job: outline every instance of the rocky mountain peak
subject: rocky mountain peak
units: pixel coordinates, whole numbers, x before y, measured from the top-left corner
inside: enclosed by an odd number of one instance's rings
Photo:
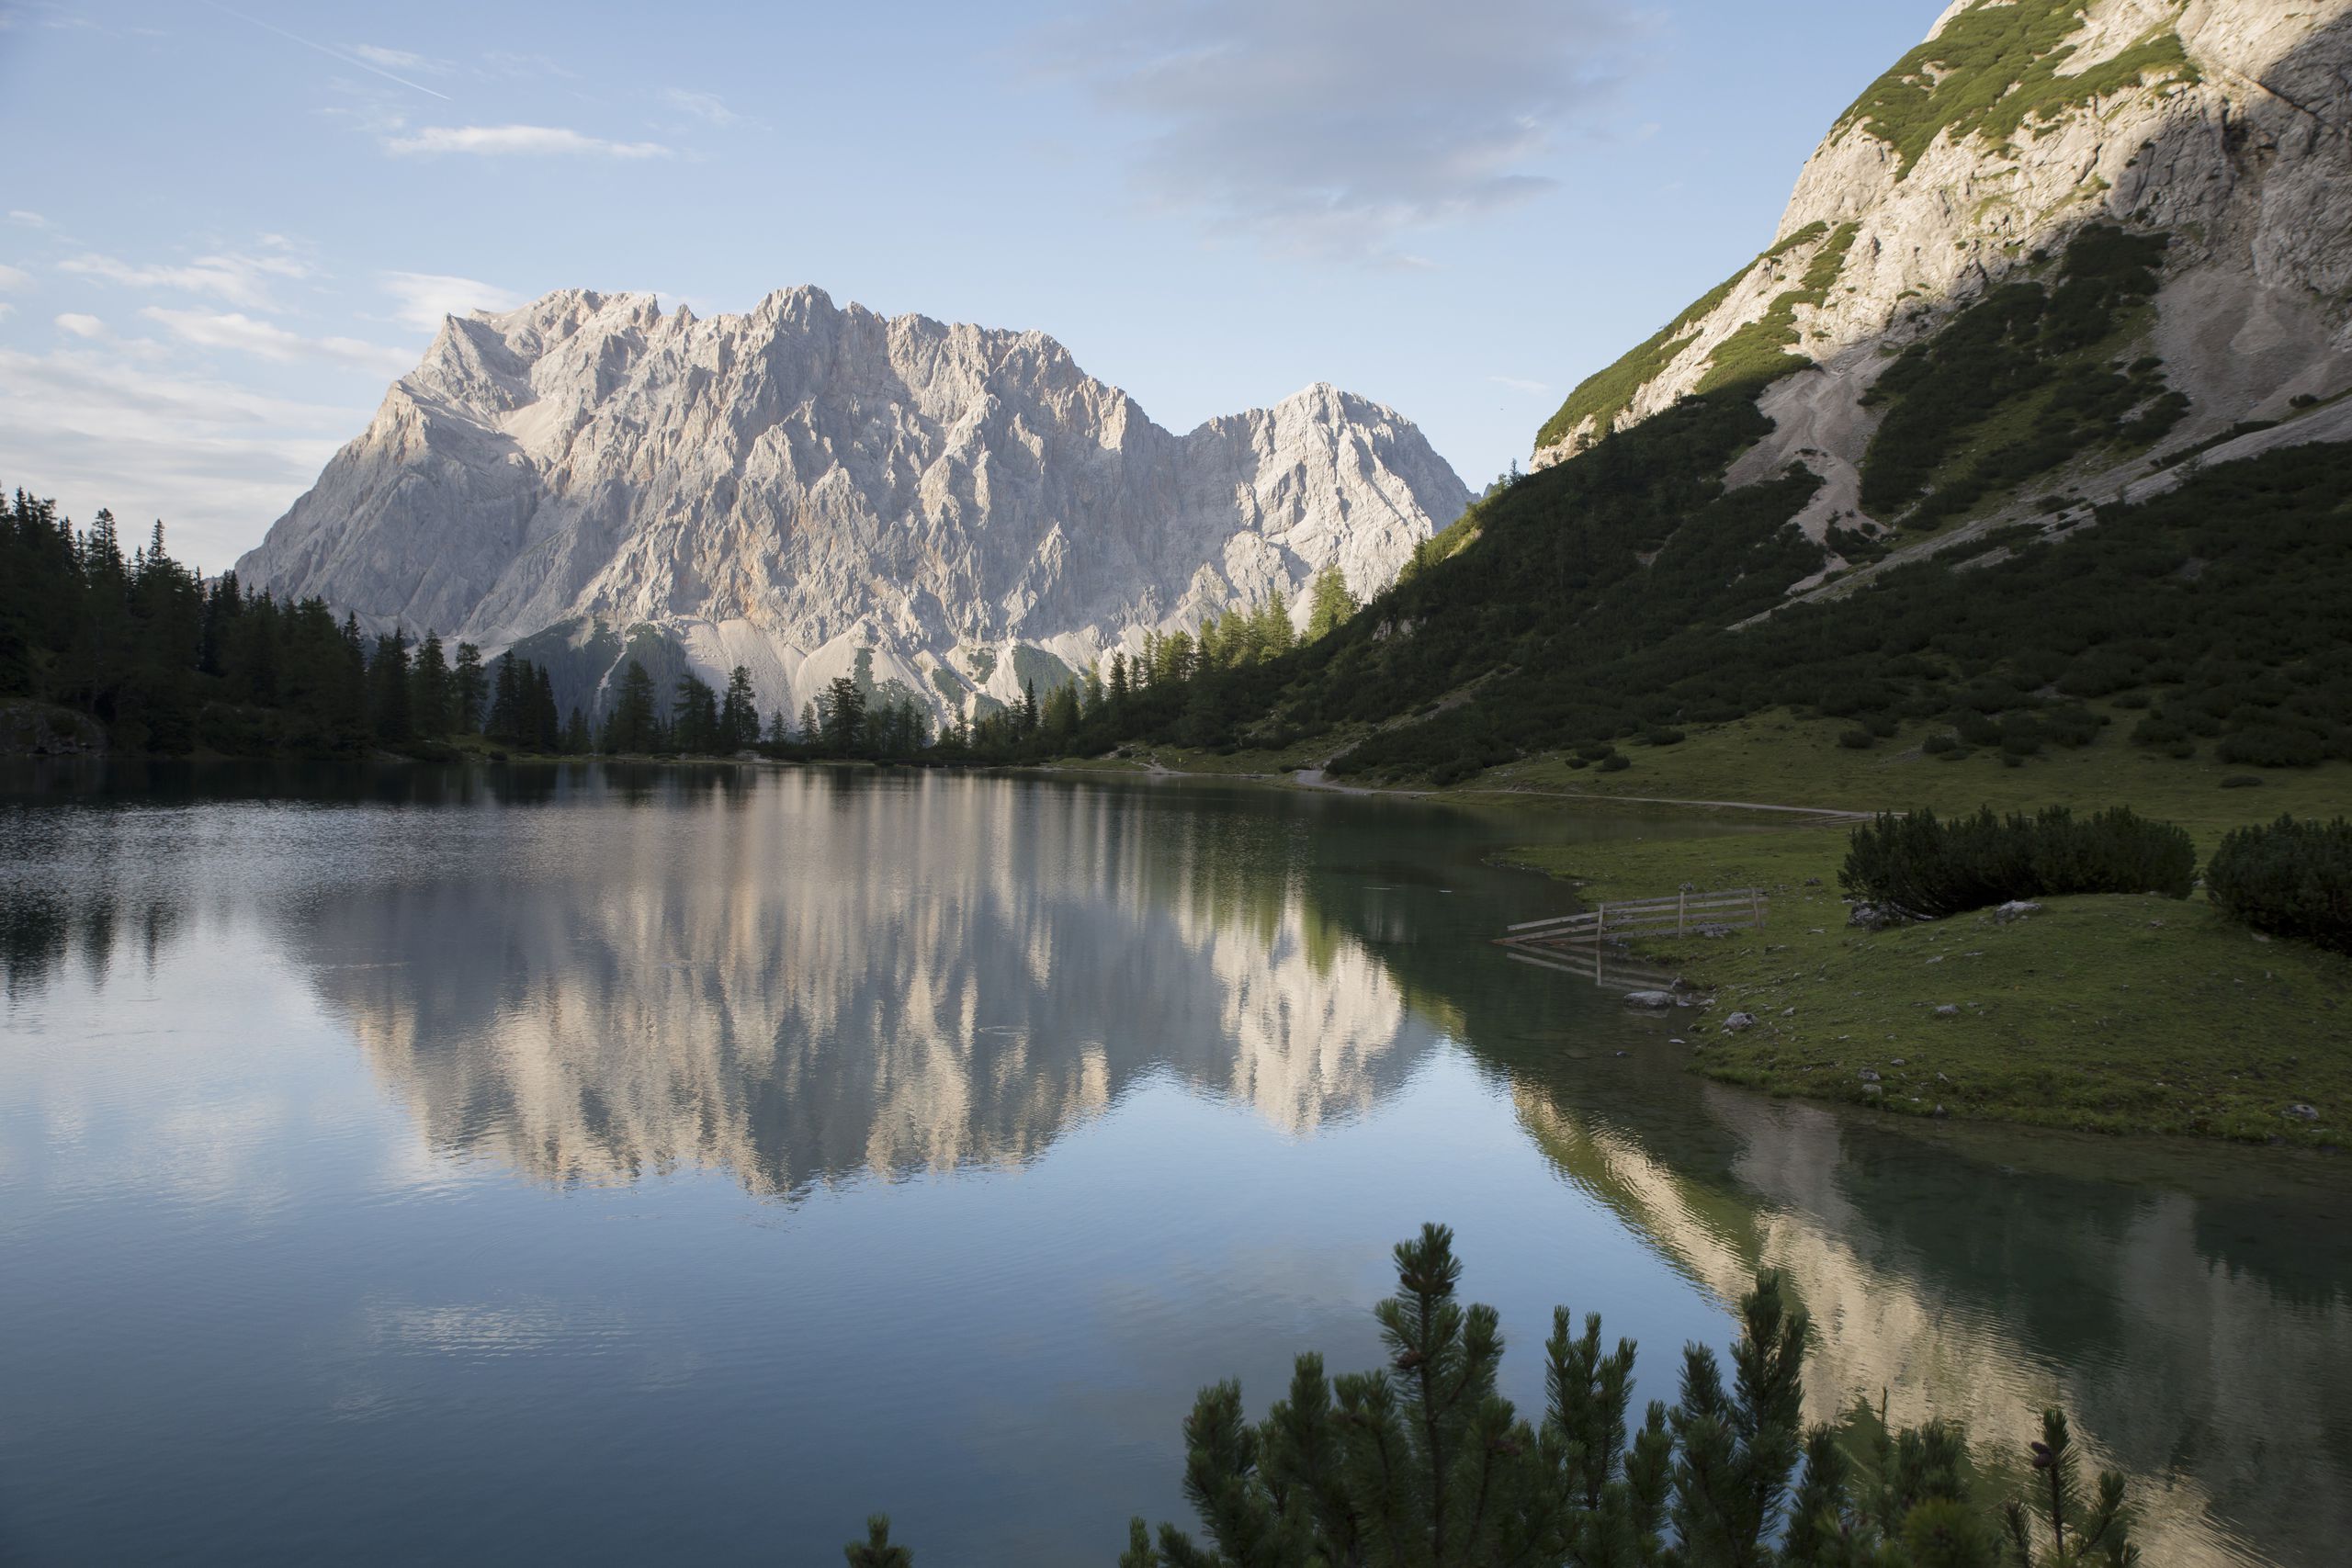
[[[356,612],[367,624],[508,645],[615,648],[634,629],[664,640],[707,679],[745,665],[767,706],[796,708],[837,674],[929,705],[942,719],[1052,682],[1144,637],[1282,594],[1296,604],[1313,573],[1335,562],[1361,592],[1389,581],[1419,540],[1460,513],[1468,492],[1414,426],[1392,410],[1318,382],[1270,407],[1208,421],[1182,437],[1158,426],[1120,389],[1090,377],[1052,336],[874,312],[806,286],[770,292],[747,311],[700,318],[646,295],[561,288],[510,311],[452,317],[369,424],[238,568],[243,580]]]
[[[1849,396],[1801,395],[1834,415],[1789,431],[1789,446],[1835,451],[1887,347],[1915,339],[2016,271],[2039,265],[2085,226],[2106,221],[2171,240],[2154,339],[2196,407],[2183,439],[2280,412],[2301,392],[2338,387],[2352,370],[2352,234],[2340,217],[2352,195],[2352,127],[2341,85],[2352,72],[2352,0],[1955,0],[1929,34],[1842,114],[1803,170],[1770,247],[1656,337],[1578,387],[1537,438],[1537,464],[1556,461],[1690,393],[1815,365],[1848,380]]]

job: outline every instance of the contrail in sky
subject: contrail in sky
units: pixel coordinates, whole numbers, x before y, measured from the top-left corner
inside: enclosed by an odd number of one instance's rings
[[[364,60],[299,35],[268,22],[235,10],[214,0],[203,0],[211,8],[326,55],[346,64],[373,73],[404,86],[445,101],[452,101],[449,96],[385,70]]]

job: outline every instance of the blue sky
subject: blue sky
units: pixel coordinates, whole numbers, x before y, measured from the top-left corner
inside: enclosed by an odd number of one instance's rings
[[[1171,0],[1163,4],[555,5],[168,0],[0,0],[0,482],[55,495],[78,520],[105,503],[133,530],[164,517],[180,555],[214,570],[256,541],[424,348],[444,310],[507,305],[561,286],[650,290],[705,312],[743,310],[770,289],[808,282],[878,310],[1046,331],[1175,430],[1329,379],[1414,418],[1475,489],[1515,458],[1570,385],[1645,335],[1765,244],[1803,159],[1860,86],[1926,33],[1943,0]]]

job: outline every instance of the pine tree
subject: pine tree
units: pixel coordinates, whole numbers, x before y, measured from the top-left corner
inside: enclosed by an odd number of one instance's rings
[[[429,631],[411,664],[411,717],[416,735],[438,739],[453,730],[451,673],[447,663],[443,646],[436,633]]]
[[[720,712],[718,696],[712,687],[689,671],[680,677],[675,688],[673,714],[673,743],[681,753],[707,754],[718,750],[721,742]]]
[[[752,748],[758,743],[760,728],[755,698],[747,667],[737,665],[730,672],[725,695],[719,712],[718,750],[729,754]]]
[[[552,753],[560,750],[562,739],[562,724],[552,688],[551,677],[546,667],[526,661],[528,726],[532,743],[540,750]]]
[[[636,659],[630,659],[624,669],[617,695],[606,720],[602,751],[618,754],[639,754],[654,750],[659,741],[655,693],[651,677]]]
[[[1297,638],[1291,618],[1287,600],[1281,588],[1277,586],[1261,610],[1260,641],[1265,659],[1279,658],[1294,650]]]
[[[575,705],[571,710],[563,736],[560,750],[564,754],[576,756],[588,754],[595,749],[586,717],[581,707]]]
[[[865,695],[851,676],[835,677],[825,689],[823,706],[819,716],[823,750],[833,757],[858,756],[865,734],[867,704]]]
[[[520,721],[518,674],[511,650],[501,655],[494,664],[492,678],[492,695],[482,726],[482,733],[492,739],[511,743],[518,737]]]
[[[490,687],[479,649],[471,643],[460,642],[451,674],[451,722],[455,731],[463,734],[476,733],[482,726],[485,704]]]
[[[368,711],[376,739],[390,747],[404,744],[412,738],[411,676],[405,637],[397,631],[379,638],[368,669]]]
[[[1993,1568],[1997,1555],[1987,1516],[1973,1500],[1962,1434],[1939,1423],[1880,1438],[1874,1475],[1862,1484],[1831,1427],[1802,1427],[1801,1371],[1810,1326],[1769,1272],[1742,1301],[1729,1387],[1711,1350],[1691,1347],[1677,1406],[1653,1400],[1638,1427],[1629,1419],[1635,1348],[1628,1339],[1604,1353],[1598,1314],[1576,1335],[1566,1308],[1555,1309],[1547,1345],[1546,1409],[1539,1425],[1521,1420],[1496,1386],[1503,1340],[1495,1312],[1457,1300],[1461,1269],[1446,1227],[1432,1225],[1395,1250],[1398,1292],[1375,1309],[1387,1358],[1378,1370],[1332,1378],[1317,1354],[1298,1357],[1287,1394],[1254,1427],[1244,1420],[1240,1384],[1228,1381],[1203,1390],[1185,1426],[1185,1491],[1214,1546],[1206,1551],[1173,1526],[1133,1521],[1121,1568],[1412,1562],[1436,1568],[1523,1562],[1560,1568]],[[2095,1504],[2078,1497],[2064,1416],[2053,1410],[2046,1417],[2027,1495],[2007,1510],[2012,1563],[2027,1568],[2124,1567],[2138,1557],[2127,1536],[2122,1478],[2105,1474]]]
[[[1306,637],[1309,642],[1319,640],[1357,614],[1363,606],[1350,589],[1339,566],[1334,562],[1317,573],[1312,582],[1310,608]]]
[[[843,1548],[848,1568],[911,1568],[912,1557],[908,1549],[892,1545],[889,1540],[889,1523],[887,1515],[876,1514],[868,1517],[868,1538],[863,1542],[852,1541]]]

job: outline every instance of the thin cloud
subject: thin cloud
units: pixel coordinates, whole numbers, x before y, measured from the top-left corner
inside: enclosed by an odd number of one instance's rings
[[[229,565],[311,482],[345,437],[366,423],[367,411],[270,398],[211,378],[176,378],[136,357],[137,344],[67,347],[42,356],[0,349],[0,468],[42,494],[58,496],[69,514],[84,521],[102,504],[129,519],[165,519],[175,553],[213,570]]]
[[[393,82],[400,85],[447,102],[450,96],[398,74],[366,57],[362,52],[343,50],[309,39],[271,23],[233,9],[214,0],[201,0],[209,7],[339,62]]]
[[[106,335],[106,326],[99,318],[85,313],[70,312],[57,315],[54,319],[54,325],[63,332],[82,339],[97,339]]]
[[[746,117],[729,107],[718,96],[706,92],[672,88],[662,93],[662,100],[671,107],[713,127],[728,128],[748,123]]]
[[[1173,6],[1136,4],[1036,37],[1037,62],[1046,73],[1079,85],[1111,117],[1138,129],[1129,153],[1130,182],[1148,206],[1194,215],[1215,232],[1248,235],[1272,252],[1393,265],[1408,260],[1399,237],[1522,203],[1556,186],[1544,164],[1565,130],[1605,105],[1625,74],[1644,25],[1628,0],[1462,0],[1442,8],[1419,0],[1188,0]]]
[[[522,303],[520,298],[504,289],[463,276],[394,271],[381,274],[382,287],[399,301],[392,318],[401,323],[430,331],[436,331],[445,318],[477,310],[505,310]]]
[[[51,220],[40,213],[24,209],[11,209],[7,215],[10,221],[19,226],[39,230],[46,230],[52,227]]]
[[[386,69],[440,73],[451,70],[449,63],[410,51],[368,44],[350,45],[348,52],[356,60]]]
[[[404,351],[342,336],[311,338],[239,313],[212,314],[199,310],[175,310],[149,306],[140,313],[161,325],[180,340],[198,346],[228,349],[282,363],[319,361],[398,375],[412,367],[414,356]]]
[[[566,128],[516,124],[499,126],[425,127],[411,134],[390,137],[383,142],[387,152],[405,155],[467,154],[480,156],[594,156],[626,160],[638,160],[669,156],[672,149],[656,142],[620,142],[594,137]]]
[[[232,253],[200,256],[180,264],[135,264],[107,254],[86,254],[57,264],[61,271],[125,287],[142,288],[167,288],[209,295],[246,309],[276,309],[272,289],[277,282],[300,280],[312,276],[313,268],[301,258],[280,250],[260,254]]]
[[[1489,381],[1514,391],[1532,396],[1543,395],[1552,390],[1551,384],[1532,379],[1494,374],[1488,378]]]
[[[32,288],[34,280],[31,274],[13,266],[0,264],[0,291],[16,291]]]

